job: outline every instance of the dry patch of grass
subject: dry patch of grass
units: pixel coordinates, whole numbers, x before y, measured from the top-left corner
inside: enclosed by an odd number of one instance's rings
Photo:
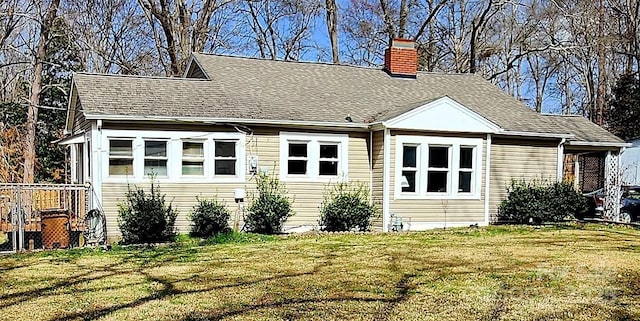
[[[251,238],[240,243],[199,246],[188,242],[172,247],[142,250],[118,249],[106,252],[89,250],[52,252],[9,256],[0,259],[0,319],[65,320],[358,320],[640,320],[640,230],[595,226],[568,227],[534,228],[497,227],[397,234],[293,236],[280,238]]]

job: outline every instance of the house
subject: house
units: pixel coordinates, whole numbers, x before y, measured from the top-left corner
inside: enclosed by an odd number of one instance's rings
[[[640,138],[636,138],[629,141],[631,146],[625,149],[621,156],[622,184],[625,185],[633,185],[637,186],[640,185]]]
[[[295,215],[285,223],[287,232],[317,228],[322,193],[326,185],[341,179],[369,184],[373,200],[381,210],[381,218],[373,225],[378,230],[389,231],[393,220],[402,219],[405,229],[418,230],[447,226],[487,225],[495,219],[498,204],[506,195],[506,186],[513,179],[540,179],[554,181],[564,177],[566,156],[596,152],[610,165],[609,174],[617,171],[618,155],[625,142],[582,117],[540,115],[477,75],[417,72],[417,54],[412,41],[395,39],[386,53],[384,69],[318,63],[288,62],[194,53],[183,78],[166,78],[78,73],[74,75],[66,128],[69,137],[62,143],[70,145],[74,182],[91,182],[106,217],[109,237],[117,237],[117,202],[122,199],[128,185],[149,183],[148,172],[155,172],[161,187],[181,213],[176,224],[181,232],[186,232],[189,224],[187,217],[198,195],[220,197],[235,211],[234,192],[239,187],[251,192],[257,171],[265,171],[280,178],[295,199]]]

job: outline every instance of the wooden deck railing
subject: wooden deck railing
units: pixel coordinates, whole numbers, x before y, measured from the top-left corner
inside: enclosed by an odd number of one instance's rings
[[[21,224],[25,232],[39,232],[42,228],[40,212],[44,210],[57,209],[63,209],[69,212],[70,231],[82,231],[84,218],[90,207],[90,190],[87,186],[81,185],[53,184],[22,184],[0,183],[0,232],[8,232],[17,231],[21,228],[15,225]]]

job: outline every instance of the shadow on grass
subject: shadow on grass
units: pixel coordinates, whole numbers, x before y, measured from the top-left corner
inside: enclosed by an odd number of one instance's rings
[[[317,249],[324,253],[313,256],[315,265],[309,266],[307,270],[277,274],[243,280],[223,278],[216,280],[215,284],[204,284],[204,288],[192,289],[182,289],[178,286],[180,282],[198,283],[194,276],[178,279],[155,276],[149,273],[147,269],[183,262],[197,262],[205,251],[200,247],[188,247],[174,246],[137,250],[120,249],[103,255],[115,256],[119,262],[96,268],[79,265],[84,271],[66,277],[51,285],[17,293],[1,295],[0,302],[12,305],[39,297],[59,295],[61,289],[82,293],[86,291],[95,291],[97,288],[75,291],[74,286],[80,284],[116,276],[135,273],[145,279],[144,283],[159,284],[159,289],[133,301],[79,312],[71,311],[58,314],[50,320],[94,320],[125,309],[140,307],[146,303],[157,300],[164,300],[173,296],[209,292],[229,288],[238,288],[315,274],[339,260],[341,256],[333,252],[348,248],[353,244],[348,245],[331,243],[318,245]],[[392,294],[378,294],[372,297],[361,297],[356,294],[332,294],[316,297],[311,294],[302,292],[295,298],[279,298],[273,301],[251,303],[241,306],[227,306],[215,311],[193,312],[184,316],[182,320],[215,320],[242,315],[261,310],[296,305],[308,305],[337,302],[381,303],[385,305],[375,313],[375,320],[385,320],[410,299],[418,285],[415,280],[435,271],[435,275],[430,275],[427,282],[447,282],[448,277],[478,273],[511,273],[522,270],[524,266],[534,266],[545,262],[546,257],[525,257],[518,261],[512,260],[501,266],[499,272],[493,267],[495,262],[507,259],[498,257],[481,262],[456,256],[450,257],[414,256],[403,250],[396,252],[381,252],[377,255],[390,256],[390,262],[383,269],[390,272],[388,288],[393,290]],[[502,280],[501,288],[495,294],[495,301],[489,312],[483,319],[490,320],[502,318],[509,304],[503,300],[510,292],[509,281]],[[520,246],[532,246],[548,243],[553,245],[571,238],[559,235],[547,240],[542,236],[535,238],[523,237]],[[640,274],[631,270],[628,283],[621,284],[630,295],[637,295],[640,290]],[[603,247],[614,248],[613,237],[609,235],[600,235],[586,238],[586,242],[609,241]],[[613,319],[623,320],[628,314],[621,305],[615,309]],[[52,256],[51,261],[75,262],[73,255],[69,260]],[[15,266],[9,265],[6,269],[14,269],[25,266],[21,262]],[[531,316],[543,320],[545,316]],[[306,255],[301,249],[299,255]],[[486,246],[484,241],[479,248]],[[585,241],[582,237],[580,243]]]
[[[19,292],[0,295],[0,308],[6,308],[26,301],[51,295],[59,295],[61,290],[67,290],[74,293],[79,293],[95,291],[95,288],[80,290],[72,288],[80,284],[126,274],[137,271],[137,268],[123,268],[122,266],[129,263],[146,268],[151,268],[174,262],[184,262],[193,258],[198,251],[197,249],[168,247],[150,249],[139,251],[125,251],[105,252],[101,255],[110,256],[123,256],[117,262],[99,267],[78,265],[77,261],[86,250],[59,251],[46,252],[34,254],[34,256],[48,258],[50,264],[73,264],[85,271],[62,278],[50,285]],[[20,257],[20,263],[4,268],[0,271],[4,272],[20,268],[28,268],[30,261]]]
[[[285,273],[273,276],[238,282],[207,287],[202,289],[194,290],[183,290],[175,288],[174,283],[188,281],[194,277],[171,281],[167,279],[151,275],[141,269],[137,271],[144,276],[148,282],[155,282],[161,285],[162,289],[151,294],[128,303],[127,303],[84,312],[61,314],[50,320],[95,320],[120,310],[139,306],[151,301],[160,300],[177,295],[183,295],[208,292],[228,288],[256,285],[260,283],[282,280],[288,278],[300,277],[317,273],[325,264],[316,265],[313,270],[299,273]]]

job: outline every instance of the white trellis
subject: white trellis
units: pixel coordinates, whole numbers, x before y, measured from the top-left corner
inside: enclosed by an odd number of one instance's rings
[[[605,184],[604,189],[605,195],[604,214],[604,218],[610,220],[619,221],[621,189],[621,174],[620,157],[618,152],[608,152],[605,159]]]

